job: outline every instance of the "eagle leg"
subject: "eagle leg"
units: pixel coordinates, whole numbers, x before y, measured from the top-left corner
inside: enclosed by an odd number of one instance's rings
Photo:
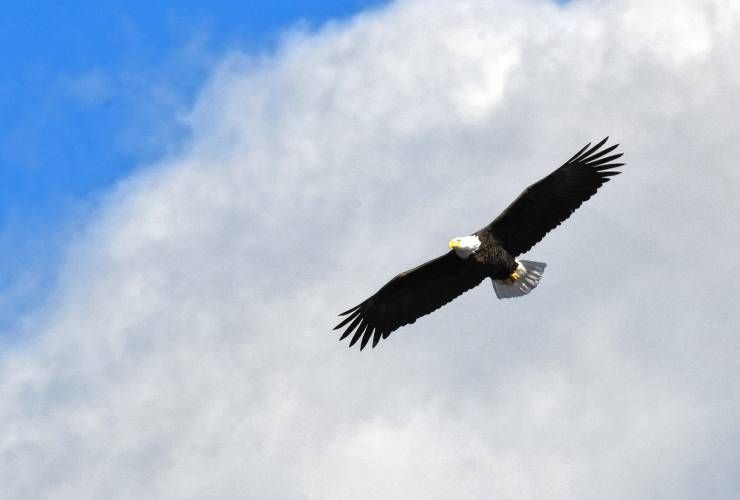
[[[519,279],[520,279],[520,276],[517,271],[515,271],[511,273],[511,275],[504,280],[507,284],[511,285]]]

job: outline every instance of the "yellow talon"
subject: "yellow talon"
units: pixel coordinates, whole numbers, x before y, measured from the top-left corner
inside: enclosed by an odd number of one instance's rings
[[[511,275],[509,277],[505,279],[505,282],[510,285],[517,281],[520,277],[520,275],[515,271],[511,273]]]

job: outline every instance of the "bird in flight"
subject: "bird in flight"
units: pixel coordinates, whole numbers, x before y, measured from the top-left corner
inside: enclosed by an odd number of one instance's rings
[[[601,149],[607,143],[608,137],[592,147],[588,144],[556,170],[527,188],[491,223],[471,235],[454,238],[449,243],[449,252],[412,269],[398,274],[373,295],[338,316],[346,316],[334,329],[344,328],[340,341],[352,334],[350,347],[361,340],[360,349],[364,349],[372,337],[372,348],[400,327],[413,323],[419,318],[432,312],[489,278],[499,299],[526,295],[538,285],[545,268],[545,263],[515,258],[529,250],[549,232],[565,220],[585,201],[595,194],[602,185],[621,172],[612,170],[625,164],[615,162],[623,153],[610,154],[617,148],[618,144]]]

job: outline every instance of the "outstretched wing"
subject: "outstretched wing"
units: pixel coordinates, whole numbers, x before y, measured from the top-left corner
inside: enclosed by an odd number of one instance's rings
[[[519,197],[504,210],[494,221],[483,229],[489,231],[514,257],[529,250],[549,232],[570,216],[582,203],[590,198],[611,177],[621,172],[610,170],[625,164],[612,162],[622,156],[622,153],[606,156],[617,148],[618,144],[599,150],[608,141],[608,137],[591,148],[589,143],[554,172],[524,190]]]
[[[372,336],[374,348],[381,338],[386,338],[391,332],[404,325],[415,322],[418,318],[434,311],[466,291],[478,285],[486,277],[479,272],[465,265],[463,261],[452,251],[408,271],[399,274],[386,284],[375,294],[360,304],[340,314],[347,317],[334,328],[336,330],[348,325],[342,334],[340,341],[354,332],[350,343],[351,347],[361,338],[360,350],[364,348]]]

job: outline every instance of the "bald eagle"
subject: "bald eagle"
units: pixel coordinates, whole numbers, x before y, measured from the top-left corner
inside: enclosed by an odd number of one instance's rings
[[[545,269],[546,263],[515,259],[520,255],[528,251],[548,233],[566,219],[605,183],[621,172],[612,170],[625,164],[612,162],[621,157],[622,153],[610,154],[618,147],[618,143],[602,149],[609,137],[593,146],[589,143],[553,172],[527,188],[492,222],[472,235],[455,238],[449,242],[449,252],[426,263],[397,275],[372,296],[338,316],[346,316],[333,330],[345,327],[340,340],[354,333],[349,345],[352,346],[361,339],[360,350],[364,348],[372,337],[372,348],[398,328],[434,311],[479,284],[486,278],[490,278],[498,299],[526,295],[537,286]]]

